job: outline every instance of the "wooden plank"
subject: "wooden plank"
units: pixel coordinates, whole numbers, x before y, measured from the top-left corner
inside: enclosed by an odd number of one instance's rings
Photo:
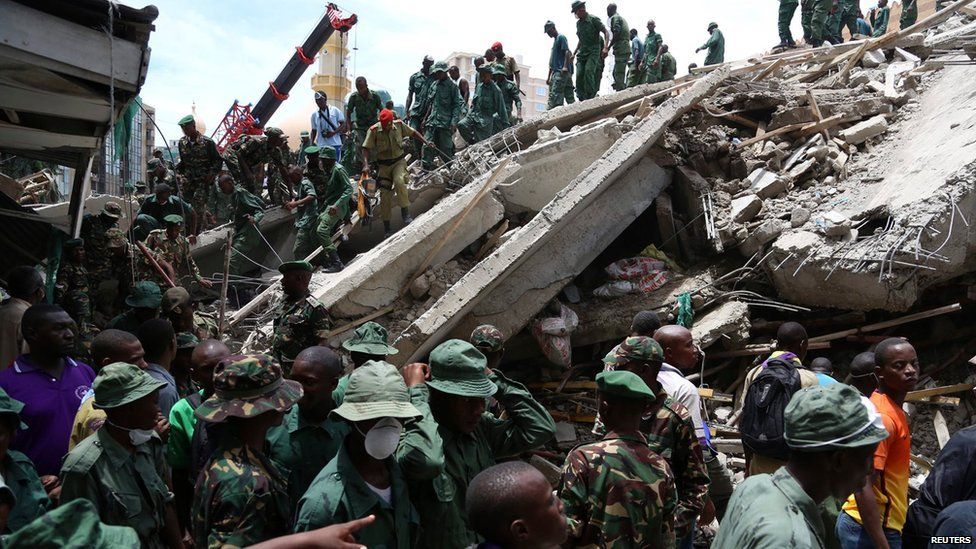
[[[761,81],[770,75],[783,65],[786,61],[782,58],[776,60],[760,72],[759,74],[752,78],[752,81],[755,82]]]
[[[944,448],[950,437],[950,433],[949,433],[946,420],[941,411],[937,411],[933,419],[933,425],[938,441],[940,449]]]
[[[765,132],[761,130],[757,131],[757,136],[746,140],[739,143],[736,147],[740,149],[769,139],[775,136],[779,135],[800,129],[806,125],[806,123],[801,123],[784,126],[768,132]]]
[[[868,325],[863,327],[850,329],[814,337],[809,340],[811,344],[815,342],[821,342],[844,338],[848,336],[868,332],[881,330],[923,319],[929,318],[961,310],[961,305],[958,303],[926,311],[905,316],[900,318]]]
[[[942,407],[958,407],[961,401],[962,400],[958,397],[933,396],[935,397],[926,397],[913,402],[918,405],[925,404],[936,405]]]
[[[568,421],[578,423],[595,423],[595,415],[579,414],[572,414],[555,410],[550,410],[549,412],[553,419],[559,421]]]
[[[563,388],[565,390],[596,390],[596,385],[595,381],[570,381],[572,382],[567,382]],[[562,382],[537,382],[528,384],[527,387],[531,389],[541,389],[554,390],[558,389]]]
[[[350,322],[328,332],[325,339],[329,339],[335,336],[357,327],[367,322],[384,315],[393,310],[396,307],[392,304],[375,311],[352,322]]]
[[[920,400],[929,397],[952,394],[969,391],[976,387],[976,384],[968,383],[961,383],[952,385],[919,390],[908,392],[905,399],[906,403]]]
[[[826,130],[832,127],[850,120],[849,118],[845,119],[844,115],[839,113],[830,117],[823,119],[816,123],[807,126],[801,129],[798,135],[801,137],[806,137],[820,132],[828,142],[830,140],[829,135]]]
[[[497,229],[493,232],[475,255],[473,260],[479,261],[489,254],[495,247],[502,236],[507,232],[509,225],[509,219],[504,219]]]
[[[739,439],[729,438],[715,438],[711,439],[712,446],[719,452],[727,453],[731,452],[740,454],[744,452],[743,442]]]
[[[807,89],[806,93],[806,97],[812,112],[818,123],[814,126],[820,126],[824,121],[820,108],[815,97],[811,91]],[[813,131],[807,130],[803,131],[810,131],[810,134],[820,132],[823,137],[825,142],[829,142],[830,137],[826,129],[819,128]]]
[[[719,358],[727,358],[760,355],[770,353],[775,349],[775,345],[755,345],[749,346],[742,349],[727,351],[723,351],[712,353],[708,352],[708,358],[712,359]],[[830,348],[829,342],[809,342],[808,350],[820,350]],[[730,390],[725,392],[732,392]]]

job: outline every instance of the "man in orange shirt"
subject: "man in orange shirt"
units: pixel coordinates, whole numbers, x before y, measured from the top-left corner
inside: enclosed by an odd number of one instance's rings
[[[919,368],[916,350],[905,339],[889,338],[878,344],[875,350],[876,374],[880,385],[870,398],[880,413],[889,436],[879,444],[875,452],[873,481],[865,485],[848,498],[837,521],[836,532],[843,549],[856,549],[874,547],[881,549],[901,549],[901,532],[905,522],[908,503],[908,482],[910,471],[910,457],[911,437],[908,420],[902,409],[906,394],[916,386]]]

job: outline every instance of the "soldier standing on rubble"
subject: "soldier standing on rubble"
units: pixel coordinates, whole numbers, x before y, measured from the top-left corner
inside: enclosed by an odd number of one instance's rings
[[[917,20],[918,14],[918,9],[917,0],[905,0],[902,7],[902,11],[899,23],[899,29],[902,30],[914,25]]]
[[[466,116],[458,123],[458,131],[468,144],[474,144],[490,137],[500,129],[507,125],[508,117],[505,111],[505,106],[502,92],[493,80],[493,73],[503,74],[503,69],[492,64],[486,64],[478,68],[479,82],[472,100],[471,107]]]
[[[211,288],[213,283],[203,278],[190,252],[190,244],[187,238],[182,235],[183,217],[172,213],[164,218],[166,228],[152,231],[146,239],[146,247],[155,252],[173,268],[175,276],[174,283],[188,286],[194,282],[205,288]]]
[[[505,109],[505,117],[497,131],[517,124],[522,121],[522,102],[520,96],[520,91],[515,83],[507,79],[504,72],[504,68],[496,64],[496,67],[493,71],[493,80],[502,92],[503,102]],[[513,103],[517,109],[513,115],[512,109]]]
[[[774,48],[795,48],[796,44],[792,36],[790,25],[796,10],[799,4],[799,0],[779,0],[778,23],[778,31],[780,39],[780,43]]]
[[[859,16],[859,0],[840,0],[840,7],[841,11],[840,20],[840,27],[837,31],[837,35],[842,37],[842,29],[846,26],[852,38],[857,32],[857,20]]]
[[[188,201],[200,217],[193,233],[198,234],[204,227],[209,211],[206,200],[210,189],[223,163],[223,160],[213,140],[201,134],[197,129],[193,115],[187,115],[178,122],[184,135],[177,144],[180,160],[176,167],[176,171],[182,178],[180,189],[184,199]]]
[[[332,240],[333,228],[344,219],[348,213],[349,201],[352,192],[349,175],[343,167],[337,163],[335,148],[326,146],[320,149],[319,159],[326,182],[321,189],[316,188],[319,213],[316,228],[316,233],[319,245],[323,249],[322,254],[327,258],[323,262],[323,270],[328,273],[334,273],[342,270],[344,265],[338,255],[336,247]]]
[[[264,203],[259,197],[236,185],[232,176],[227,173],[218,177],[218,183],[222,194],[230,197],[233,212],[234,234],[232,244],[232,252],[230,263],[229,274],[240,275],[253,268],[253,264],[246,259],[246,254],[250,253],[261,241],[261,237],[258,233],[260,221],[263,217]]]
[[[296,217],[294,226],[296,230],[293,251],[293,255],[296,260],[304,260],[314,251],[318,243],[315,231],[318,217],[317,192],[315,184],[308,178],[299,166],[290,166],[288,176],[293,184],[298,184],[298,192],[296,198],[285,203],[283,207],[290,211],[301,208],[300,212]],[[318,167],[318,155],[321,149],[316,146],[308,146],[303,151],[310,159],[314,159],[314,167],[321,173]],[[306,173],[312,163],[306,165]]]
[[[702,50],[707,50],[707,54],[703,65],[710,65],[723,63],[724,59],[725,43],[724,36],[718,28],[718,24],[713,22],[708,24],[707,31],[711,36],[703,45],[696,49],[696,53]]]
[[[576,60],[576,88],[577,96],[580,101],[593,98],[598,94],[602,77],[603,61],[608,54],[610,35],[602,21],[597,17],[587,13],[585,1],[575,0],[571,6],[571,11],[577,19],[577,31],[578,43],[574,53]]]
[[[669,51],[669,46],[666,44],[661,44],[659,64],[660,68],[660,81],[669,81],[674,79],[677,71],[677,67],[676,60]]]
[[[423,143],[427,143],[422,135],[395,118],[392,110],[384,109],[380,112],[379,121],[368,129],[362,145],[363,149],[362,177],[368,177],[370,172],[370,158],[372,157],[377,167],[377,181],[380,191],[380,211],[386,237],[392,233],[391,226],[392,210],[395,192],[404,225],[411,223],[412,219],[409,212],[409,199],[407,187],[407,168],[403,143],[404,137],[411,137]]]
[[[262,172],[261,168],[266,164],[270,164],[272,169],[284,172],[285,166],[280,150],[280,146],[283,140],[283,132],[280,128],[269,127],[264,130],[264,136],[243,135],[224,151],[223,158],[229,172],[242,187],[249,192],[260,197],[263,191],[263,182],[260,176]]]
[[[435,59],[428,55],[423,58],[421,70],[411,75],[408,85],[408,93],[405,104],[405,111],[408,118],[409,126],[414,130],[420,133],[424,133],[423,124],[426,106],[424,103],[428,85],[434,80],[430,72]],[[419,159],[421,155],[421,147],[415,147],[412,155],[414,160]]]
[[[353,171],[360,171],[363,155],[362,146],[368,130],[378,121],[378,114],[383,108],[382,100],[377,93],[369,89],[365,77],[359,76],[355,82],[357,92],[351,95],[348,101],[346,109],[346,118],[352,125],[356,159],[352,166]]]
[[[572,52],[568,46],[567,37],[557,31],[555,25],[552,21],[547,21],[544,26],[544,32],[554,40],[550,56],[547,83],[549,90],[547,108],[550,109],[575,102],[574,90],[572,74],[573,68]]]
[[[293,261],[283,263],[278,269],[282,276],[281,285],[284,296],[272,312],[274,332],[270,347],[272,355],[280,362],[286,378],[297,355],[304,349],[318,345],[327,345],[326,337],[332,326],[328,311],[318,299],[310,295],[309,288],[313,267],[308,261]]]
[[[613,82],[612,86],[615,91],[620,91],[627,88],[626,75],[627,63],[631,55],[630,36],[630,28],[626,21],[617,11],[617,6],[614,2],[607,5],[607,10],[611,35],[610,43],[612,46],[614,57]]]
[[[831,33],[827,28],[826,23],[831,8],[832,0],[808,0],[808,4],[804,7],[809,14],[809,18],[810,36],[807,42],[813,47],[818,47],[822,46],[825,39],[829,37]],[[806,12],[802,16],[807,17]]]
[[[654,83],[658,82],[659,76],[660,51],[663,40],[661,35],[656,32],[656,24],[654,20],[649,20],[646,25],[648,34],[644,41],[643,56],[638,65],[638,69],[641,74],[641,83]]]
[[[457,86],[447,77],[447,64],[442,61],[434,64],[432,69],[433,79],[425,89],[422,108],[422,126],[425,139],[428,144],[423,151],[423,167],[428,170],[434,168],[433,161],[435,154],[441,155],[444,162],[450,161],[454,156],[454,147],[453,136],[458,127],[460,116],[464,104]],[[434,146],[439,152],[435,153]]]

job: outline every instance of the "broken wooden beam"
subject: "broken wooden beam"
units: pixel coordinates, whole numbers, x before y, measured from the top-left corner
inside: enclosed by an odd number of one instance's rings
[[[708,358],[726,358],[750,356],[755,356],[773,352],[775,349],[775,345],[767,344],[762,345],[751,345],[741,349],[726,351],[722,351],[708,354]],[[810,341],[808,348],[810,350],[816,350],[827,349],[832,346],[827,342],[816,342]],[[732,392],[730,390],[725,392]]]
[[[814,337],[809,340],[810,343],[829,341],[863,333],[881,330],[923,319],[929,318],[961,310],[961,305],[958,303],[930,310],[905,316],[900,318],[872,324],[859,328],[855,328]]]
[[[976,385],[971,383],[961,383],[957,384],[913,391],[908,392],[905,399],[906,402],[913,402],[922,400],[926,398],[963,392],[972,390]]]

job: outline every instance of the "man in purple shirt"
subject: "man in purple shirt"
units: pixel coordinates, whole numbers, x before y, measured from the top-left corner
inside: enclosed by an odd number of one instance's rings
[[[28,428],[17,433],[10,447],[27,455],[33,462],[39,475],[58,475],[63,457],[66,453],[74,418],[83,398],[90,388],[96,375],[88,365],[73,360],[67,355],[75,348],[74,320],[57,305],[37,304],[29,308],[24,314],[21,325],[25,341],[30,345],[31,352],[17,357],[12,366],[0,372],[0,385],[11,397],[24,403],[21,418]]]

